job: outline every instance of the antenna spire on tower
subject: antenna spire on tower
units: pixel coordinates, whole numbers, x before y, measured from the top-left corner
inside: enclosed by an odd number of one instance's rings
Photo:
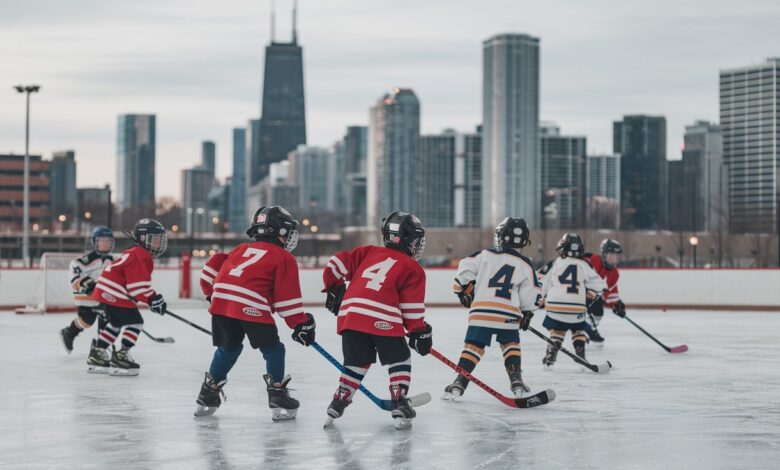
[[[297,44],[297,0],[293,0],[292,23],[292,40],[293,44]]]
[[[271,0],[271,43],[275,42],[275,0]]]

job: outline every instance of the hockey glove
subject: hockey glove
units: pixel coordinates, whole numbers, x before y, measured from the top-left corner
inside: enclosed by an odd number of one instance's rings
[[[625,305],[622,301],[623,300],[618,300],[613,306],[613,312],[620,317],[623,318],[626,316]]]
[[[523,311],[522,314],[522,318],[520,322],[520,328],[525,331],[527,331],[530,326],[531,319],[533,318],[534,314],[534,312],[530,311]]]
[[[461,287],[461,291],[456,293],[462,305],[467,308],[470,308],[474,298],[474,292],[475,282],[471,281],[465,285],[458,283]]]
[[[305,346],[311,345],[315,340],[315,335],[316,325],[313,316],[309,313],[305,313],[307,320],[296,325],[292,334],[292,339],[297,342]]]
[[[81,292],[87,295],[91,295],[94,290],[96,286],[96,282],[93,278],[88,278],[81,282]]]
[[[329,311],[335,315],[338,315],[341,303],[344,295],[346,291],[346,284],[339,284],[337,285],[332,285],[326,290],[327,294],[326,301],[326,307]]]
[[[151,311],[160,315],[164,315],[167,309],[167,304],[164,299],[162,295],[158,293],[154,294],[149,300],[149,306]]]
[[[429,354],[432,344],[432,328],[429,324],[425,323],[425,327],[421,330],[409,333],[409,338],[408,342],[410,347],[416,351],[422,356]]]

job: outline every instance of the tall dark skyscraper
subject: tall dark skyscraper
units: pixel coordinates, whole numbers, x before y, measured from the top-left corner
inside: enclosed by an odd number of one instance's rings
[[[560,130],[555,124],[545,124],[541,129],[542,187],[542,199],[543,227],[547,229],[576,228],[584,227],[585,219],[586,185],[586,155],[587,139],[583,136],[568,136],[560,134]]]
[[[155,115],[126,114],[118,116],[117,137],[117,192],[116,196],[117,208],[122,211],[128,208],[153,208],[155,203],[155,175],[156,119]]]
[[[624,117],[622,121],[614,121],[613,126],[613,152],[621,155],[621,228],[640,229],[659,229],[667,227],[668,164],[666,158],[666,117],[658,116],[635,115]]]
[[[260,157],[258,179],[251,181],[253,185],[267,175],[270,164],[285,160],[290,152],[296,149],[298,145],[306,143],[306,129],[302,47],[298,45],[296,20],[297,6],[293,10],[292,42],[276,42],[272,32],[271,44],[266,47],[261,113]]]

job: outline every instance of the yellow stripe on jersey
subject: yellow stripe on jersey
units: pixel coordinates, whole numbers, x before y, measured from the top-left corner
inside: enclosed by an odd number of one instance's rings
[[[472,309],[482,308],[486,308],[503,310],[514,313],[520,313],[520,308],[498,302],[484,301],[474,301],[471,306]]]
[[[549,312],[558,313],[583,313],[587,310],[585,306],[580,306],[564,304],[564,305],[553,302],[547,301],[545,305],[545,309]]]

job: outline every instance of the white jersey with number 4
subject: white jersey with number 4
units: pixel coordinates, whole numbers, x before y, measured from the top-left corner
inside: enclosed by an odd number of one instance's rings
[[[500,329],[517,329],[522,311],[536,311],[540,305],[539,285],[530,260],[514,249],[507,249],[500,251],[492,249],[486,249],[465,258],[459,263],[456,279],[453,289],[458,292],[471,281],[475,281],[473,301],[469,313],[468,325]]]
[[[591,290],[600,295],[607,287],[606,283],[586,261],[578,258],[557,258],[545,275],[542,287],[542,294],[545,298],[545,308],[550,318],[566,323],[578,323],[584,321],[587,309],[586,304],[586,298],[587,290]]]

